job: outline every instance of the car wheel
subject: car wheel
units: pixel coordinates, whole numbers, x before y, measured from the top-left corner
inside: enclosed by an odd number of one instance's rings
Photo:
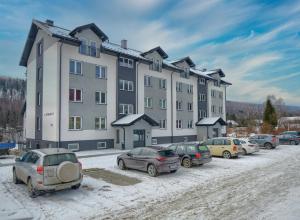
[[[265,143],[264,146],[265,148],[270,149],[272,148],[272,144],[268,143]]]
[[[126,168],[124,161],[121,159],[118,161],[118,166],[121,170],[125,170]]]
[[[13,183],[18,184],[20,183],[20,181],[17,176],[16,173],[15,169],[13,169]]]
[[[81,184],[78,184],[73,186],[70,188],[75,190],[80,188]]]
[[[223,154],[223,158],[228,159],[232,158],[231,157],[231,153],[228,151],[224,151]]]
[[[296,142],[294,141],[290,141],[290,145],[296,145]]]
[[[37,197],[37,192],[34,188],[32,184],[32,181],[30,177],[27,182],[27,187],[28,193],[31,198],[33,198]]]
[[[247,155],[247,153],[246,149],[243,148],[242,156],[243,155]]]
[[[178,170],[173,170],[169,172],[174,173]]]
[[[192,164],[190,159],[188,158],[184,158],[182,162],[182,165],[186,168],[190,168]]]
[[[152,164],[149,165],[147,170],[149,175],[153,177],[157,176],[157,171],[154,165]]]

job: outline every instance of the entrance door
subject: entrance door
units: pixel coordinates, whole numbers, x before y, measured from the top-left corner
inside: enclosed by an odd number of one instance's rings
[[[133,130],[133,146],[134,148],[139,147],[145,147],[145,130]]]
[[[219,137],[219,129],[217,128],[213,128],[213,137]]]

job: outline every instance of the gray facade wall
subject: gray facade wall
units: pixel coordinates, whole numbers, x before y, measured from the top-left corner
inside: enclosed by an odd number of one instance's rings
[[[133,112],[135,115],[136,111],[136,95],[137,91],[136,76],[136,62],[137,61],[133,60],[133,68],[123,67],[125,66],[120,66],[118,58],[117,65],[117,87],[116,85],[117,91],[117,104],[116,106],[117,118],[120,118],[124,116],[123,114],[120,114],[119,109],[119,104],[132,104],[133,106]],[[133,81],[134,87],[133,91],[126,91],[120,90],[119,86],[119,82],[120,80],[124,80]],[[131,59],[129,57],[123,56],[121,56],[127,58]]]
[[[208,92],[207,84],[207,80],[205,80],[205,85],[199,83],[199,82],[202,77],[198,77],[198,120],[202,119],[200,117],[200,110],[205,111],[207,116],[208,114],[208,108],[207,110],[208,106],[207,97],[209,95]],[[205,94],[206,96],[206,97],[205,101],[200,101],[200,94]]]
[[[82,62],[82,75],[69,74],[69,89],[74,88],[82,90],[82,102],[73,102],[69,101],[69,116],[82,116],[82,130],[90,130],[95,129],[95,117],[107,117],[107,104],[96,104],[95,95],[96,91],[99,91],[107,93],[107,79],[102,79],[96,78],[96,66],[97,65],[85,62]]]
[[[180,92],[176,91],[176,100],[182,102],[182,110],[177,110],[176,113],[176,120],[182,120],[183,125],[182,128],[187,128],[188,120],[193,120],[193,111],[196,109],[192,108],[194,110],[192,111],[188,111],[188,103],[193,103],[194,106],[193,99],[193,93],[189,93],[187,92],[188,88],[188,84],[182,83],[182,92]],[[195,92],[197,88],[193,88],[193,92]],[[176,108],[176,103],[174,103],[174,108]],[[177,124],[173,125],[176,126],[176,125]],[[176,84],[175,85],[176,87]]]
[[[172,138],[171,136],[157,137],[152,137],[152,139],[157,139],[157,144],[175,143],[177,143],[186,141],[188,142],[197,141],[197,135],[186,135],[184,136],[173,136],[173,141],[172,143]]]
[[[42,127],[43,119],[43,61],[44,47],[44,43],[43,38],[41,41],[36,44],[37,45],[36,48],[36,95],[35,93],[36,100],[36,104],[35,111],[36,109],[35,128],[35,139],[38,140],[42,140],[42,133],[43,125]],[[43,49],[41,55],[39,55],[39,44],[41,44]],[[41,67],[41,72],[42,72],[40,81],[38,78],[38,72]],[[37,118],[39,118],[40,122],[40,128],[38,131]],[[38,92],[40,95],[40,105],[38,105]],[[38,144],[40,143],[35,143]]]
[[[145,106],[144,110],[145,114],[152,118],[158,122],[160,121],[158,120],[166,120],[167,118],[167,110],[168,106],[166,106],[166,109],[161,109],[160,106],[160,99],[165,99],[167,102],[167,97],[166,92],[168,84],[167,86],[166,84],[166,89],[164,89],[160,88],[159,83],[159,82],[161,78],[151,76],[151,80],[152,84],[150,87],[145,86],[144,89],[144,97],[148,97],[152,98],[152,108],[146,108]],[[166,83],[167,85],[167,81],[166,79]]]
[[[212,97],[211,94],[207,94],[211,96],[211,106],[209,107],[215,106],[215,112],[212,112],[212,117],[223,117],[223,114],[225,110],[225,107],[223,105],[223,97],[226,95],[221,91],[214,90],[215,92],[215,97]],[[221,106],[223,110],[221,113],[219,110],[219,109]],[[219,97],[219,94],[222,93],[222,98]]]

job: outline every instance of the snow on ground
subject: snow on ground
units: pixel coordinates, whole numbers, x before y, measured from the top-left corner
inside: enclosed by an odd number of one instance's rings
[[[165,202],[181,193],[188,192],[198,186],[209,188],[209,183],[214,181],[221,182],[225,179],[232,179],[241,175],[247,175],[247,172],[255,172],[255,170],[269,166],[272,164],[281,164],[300,153],[300,146],[280,146],[273,150],[262,150],[254,155],[244,156],[238,159],[227,160],[222,158],[213,158],[212,162],[200,167],[195,167],[188,169],[181,167],[175,174],[164,174],[154,178],[150,177],[145,173],[132,170],[119,170],[116,164],[117,155],[104,156],[80,159],[84,168],[104,168],[111,171],[139,179],[143,182],[130,186],[118,186],[96,179],[89,177],[84,177],[82,187],[78,190],[67,190],[51,194],[47,194],[34,199],[28,198],[25,185],[14,185],[12,182],[12,176],[11,167],[0,167],[0,197],[5,199],[9,202],[17,200],[15,210],[27,210],[36,219],[42,219],[101,218],[104,216],[109,217],[114,213],[123,212],[121,211],[133,212],[138,205]],[[291,192],[291,201],[287,201],[283,204],[278,204],[278,208],[285,207],[291,203],[300,202],[299,196],[297,197]],[[272,212],[265,212],[266,219],[272,216]],[[295,208],[296,216],[300,216],[299,209]],[[0,209],[0,216],[7,210]],[[9,197],[5,196],[8,191],[11,196]]]

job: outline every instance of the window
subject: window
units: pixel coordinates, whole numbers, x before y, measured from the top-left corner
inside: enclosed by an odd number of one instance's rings
[[[158,139],[152,139],[152,145],[156,145],[158,143],[157,140]]]
[[[39,132],[41,129],[41,122],[40,117],[37,117],[36,124],[36,128]]]
[[[79,150],[79,143],[70,143],[72,144],[68,144],[68,149],[72,151],[76,151]],[[73,160],[76,161],[76,158],[75,155]],[[65,161],[65,158],[64,159]]]
[[[152,104],[153,104],[152,98],[148,97],[146,97],[145,96],[144,101],[145,108],[152,108]]]
[[[38,81],[41,81],[42,79],[42,69],[40,66],[38,69],[37,77]]]
[[[187,103],[188,105],[188,111],[193,111],[193,103]]]
[[[82,90],[78,89],[72,89],[74,88],[70,89],[69,90],[69,101],[74,102],[82,102]]]
[[[95,129],[106,129],[106,118],[104,117],[96,117],[95,120]]]
[[[221,92],[219,92],[219,98],[222,99],[223,99],[223,93]]]
[[[120,90],[125,91],[134,91],[134,86],[133,81],[121,80],[120,79],[119,84]]]
[[[43,44],[44,43],[40,42],[38,44],[38,56],[41,56],[43,52]]]
[[[82,127],[82,120],[80,116],[71,116],[73,117],[69,117],[69,130],[80,130]]]
[[[206,80],[204,78],[200,78],[199,80],[199,84],[204,85],[206,84]]]
[[[177,154],[181,155],[184,154],[185,154],[186,150],[185,146],[181,145],[180,144],[177,148]]]
[[[182,83],[180,82],[176,82],[176,91],[178,92],[182,92]]]
[[[182,120],[176,120],[176,128],[178,129],[182,129]]]
[[[162,109],[166,109],[167,108],[167,104],[166,99],[160,99],[160,108]]]
[[[166,89],[166,79],[160,79],[159,82],[159,88],[162,89]]]
[[[220,87],[220,83],[218,79],[217,81],[214,81],[214,86]]]
[[[200,118],[205,118],[206,116],[206,111],[204,110],[199,110]]]
[[[176,109],[178,110],[182,110],[182,101],[176,101]]]
[[[119,107],[119,114],[133,114],[133,105],[131,104],[120,104]]]
[[[96,78],[106,79],[106,73],[107,67],[101,66],[96,65],[95,74],[96,74]]]
[[[97,53],[96,54],[97,51],[96,46],[96,42],[91,41],[90,44],[90,51],[89,55],[95,57],[96,57]]]
[[[70,60],[69,67],[69,72],[72,74],[81,75],[82,73],[82,63],[80,61]]]
[[[103,149],[107,148],[106,142],[97,142],[97,149]]]
[[[192,129],[193,127],[193,120],[188,120],[187,128]]]
[[[217,92],[215,90],[211,90],[211,96],[214,97],[217,95],[215,93]]]
[[[116,144],[119,144],[120,142],[120,131],[118,128],[116,131]]]
[[[41,95],[39,91],[37,94],[37,105],[40,106],[41,104]]]
[[[166,129],[166,120],[159,120],[159,125],[160,129]]]
[[[161,72],[162,68],[162,62],[160,60],[156,60],[152,59],[152,64],[149,65],[151,66],[149,66],[151,70],[152,70],[156,71]]]
[[[192,94],[193,92],[193,85],[188,85],[187,90],[188,93]]]
[[[223,107],[221,105],[219,108],[219,113],[223,113]]]
[[[120,56],[119,61],[120,66],[131,68],[133,68],[133,60],[131,59],[126,58],[122,57],[121,58]]]
[[[211,110],[214,114],[215,112],[215,106],[213,104],[211,107]]]
[[[95,93],[95,100],[96,104],[106,104],[106,94],[105,92],[97,91]]]
[[[199,101],[206,101],[206,94],[202,93],[200,93],[199,96]]]
[[[151,80],[152,82],[151,78],[153,77],[145,75],[144,78],[144,86],[149,87],[153,86],[152,85]]]

